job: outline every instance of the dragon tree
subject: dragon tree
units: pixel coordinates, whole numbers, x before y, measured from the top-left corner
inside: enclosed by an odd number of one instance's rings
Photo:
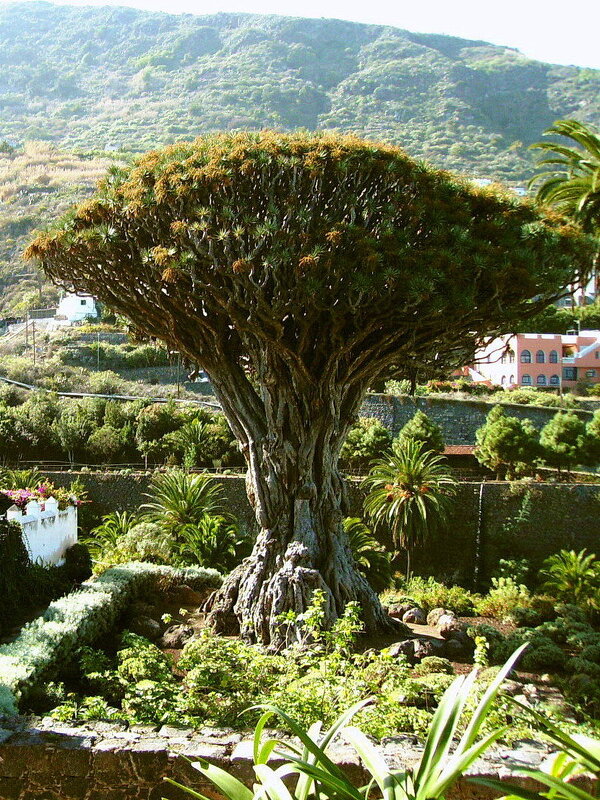
[[[590,260],[590,244],[577,228],[559,216],[545,216],[511,196],[476,187],[410,159],[401,149],[336,134],[284,134],[265,132],[217,135],[151,152],[126,169],[109,173],[95,195],[33,241],[25,254],[40,263],[57,286],[92,293],[144,332],[163,341],[205,370],[247,460],[247,491],[260,530],[252,554],[228,576],[213,601],[211,616],[214,627],[275,647],[283,642],[282,613],[304,611],[316,587],[326,592],[326,621],[333,622],[349,600],[359,601],[367,628],[380,631],[391,624],[376,596],[355,567],[341,523],[347,509],[344,482],[338,468],[338,454],[370,385],[388,378],[414,375],[415,370],[450,370],[468,360],[485,337],[508,333],[525,317],[538,313],[584,273]]]

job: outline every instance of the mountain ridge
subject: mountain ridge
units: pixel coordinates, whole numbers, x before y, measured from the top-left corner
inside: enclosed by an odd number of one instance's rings
[[[17,145],[28,139],[44,139],[68,148],[143,150],[215,130],[237,128],[333,128],[399,144],[415,157],[425,158],[437,166],[480,177],[521,182],[532,173],[532,159],[525,147],[558,117],[573,116],[592,123],[600,121],[600,70],[552,65],[529,59],[514,48],[438,34],[416,33],[390,26],[336,20],[235,13],[173,15],[124,7],[59,6],[39,1],[0,4],[0,138]]]
[[[335,129],[402,146],[412,157],[473,177],[521,185],[534,173],[534,157],[528,148],[556,118],[574,117],[597,126],[600,122],[600,70],[546,64],[526,57],[516,49],[453,36],[412,32],[390,26],[336,20],[235,13],[174,15],[122,7],[57,6],[38,0],[0,4],[0,312],[22,314],[26,308],[53,303],[57,294],[19,257],[32,230],[56,218],[68,205],[89,194],[107,164],[128,160],[134,154],[221,129]]]

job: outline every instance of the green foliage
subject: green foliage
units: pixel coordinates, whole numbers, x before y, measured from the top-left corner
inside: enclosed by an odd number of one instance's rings
[[[177,528],[177,548],[178,559],[184,564],[212,567],[221,571],[226,572],[242,560],[245,555],[249,555],[252,541],[250,536],[241,532],[237,524],[222,516],[205,514],[195,523],[185,524]]]
[[[402,583],[400,587],[401,594],[412,599],[416,605],[424,609],[427,613],[435,608],[443,608],[454,611],[458,616],[468,616],[474,614],[474,605],[478,597],[462,587],[457,585],[448,586],[431,577],[425,578],[414,576],[409,580]],[[385,593],[384,598],[385,602],[396,602],[395,593]]]
[[[386,427],[376,418],[362,417],[350,430],[340,453],[340,463],[343,468],[349,470],[360,470],[368,468],[375,459],[382,458],[389,451],[392,441],[392,436]]]
[[[432,452],[438,454],[442,453],[444,449],[444,444],[443,435],[440,427],[425,414],[419,410],[403,427],[393,443],[394,452],[398,453],[402,451],[407,440],[421,441],[423,450]]]
[[[530,420],[507,416],[501,406],[494,406],[486,418],[486,423],[476,431],[477,448],[474,453],[480,463],[499,474],[506,474],[510,477],[527,472],[535,462],[539,454],[538,433]]]
[[[546,157],[539,160],[538,165],[545,169],[534,177],[529,184],[539,184],[536,194],[536,199],[540,204],[553,205],[561,212],[571,216],[582,224],[584,228],[597,234],[600,229],[600,134],[591,126],[575,119],[559,119],[544,132],[545,136],[560,136],[568,140],[568,144],[552,142],[537,142],[531,146],[541,151]]]
[[[224,505],[223,491],[220,485],[207,474],[201,473],[196,474],[174,469],[154,476],[150,484],[148,496],[149,500],[142,508],[150,518],[160,524],[173,538],[177,537],[181,527],[188,525],[198,525],[205,515],[222,514]]]
[[[17,700],[58,670],[78,648],[95,640],[110,629],[127,604],[143,587],[147,587],[162,576],[171,576],[183,583],[217,587],[222,579],[215,570],[197,569],[174,570],[168,567],[139,563],[114,567],[92,581],[83,583],[79,590],[52,602],[41,616],[23,627],[18,638],[9,644],[0,645],[0,684]]]
[[[575,465],[585,463],[588,457],[588,442],[585,422],[572,412],[559,412],[543,428],[540,435],[540,443],[543,453],[543,458],[547,463],[560,469],[565,468],[569,469]]]
[[[391,555],[385,549],[373,536],[371,530],[358,518],[344,518],[343,525],[354,560],[358,568],[367,579],[376,592],[381,592],[389,587],[392,575]]]
[[[426,539],[436,527],[444,521],[455,489],[455,482],[444,459],[428,451],[423,451],[419,442],[407,439],[402,449],[375,463],[364,482],[369,491],[364,503],[365,512],[377,526],[388,525],[395,542],[409,553]]]
[[[531,599],[529,591],[525,585],[517,583],[515,579],[511,577],[491,578],[492,587],[487,595],[478,600],[475,605],[475,609],[478,615],[495,617],[501,620],[505,619],[518,607],[525,607],[529,605]]]
[[[562,550],[546,559],[539,574],[544,580],[542,587],[544,591],[565,602],[572,602],[579,607],[587,611],[600,610],[600,563],[597,559],[595,554],[588,554],[584,548],[579,552]]]
[[[518,651],[503,668],[477,704],[474,686],[476,673],[456,678],[441,699],[428,730],[423,754],[417,766],[404,771],[390,771],[370,741],[357,727],[347,727],[348,722],[369,702],[364,700],[351,706],[333,722],[332,727],[321,736],[321,723],[307,731],[291,717],[275,705],[263,706],[265,713],[257,723],[254,740],[255,771],[259,781],[253,792],[223,770],[204,762],[196,768],[230,800],[252,800],[272,791],[274,796],[291,798],[290,794],[281,781],[282,769],[287,773],[298,773],[300,777],[293,791],[295,800],[305,800],[315,791],[327,798],[346,797],[357,798],[361,796],[346,774],[330,760],[326,753],[327,745],[342,731],[345,740],[352,745],[371,774],[370,786],[376,785],[384,797],[405,800],[427,800],[431,798],[442,798],[474,761],[506,731],[501,727],[485,735],[482,729],[502,682],[520,654]],[[287,745],[283,753],[275,748],[282,746],[278,740],[262,741],[263,730],[274,715],[280,718],[300,742],[300,746]],[[276,772],[266,764],[274,751],[288,763]],[[463,715],[469,701],[475,706],[467,721],[463,722]],[[456,734],[462,729],[463,733],[453,752]],[[169,781],[183,790],[182,785]]]

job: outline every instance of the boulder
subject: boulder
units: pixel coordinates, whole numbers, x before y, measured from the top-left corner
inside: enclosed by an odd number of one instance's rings
[[[194,630],[192,627],[185,625],[172,625],[166,630],[161,639],[161,646],[168,649],[181,649],[189,639],[194,636]]]
[[[151,641],[154,641],[158,639],[161,633],[161,627],[159,623],[150,617],[144,616],[136,616],[131,619],[128,626],[130,631]]]
[[[414,663],[414,646],[415,640],[411,639],[407,639],[394,643],[384,650],[390,655],[395,658],[402,656],[404,656],[408,659],[410,663]]]
[[[395,604],[388,607],[387,611],[389,615],[397,619],[401,620],[406,612],[414,608],[414,604],[408,604]]]
[[[424,610],[418,607],[413,607],[404,613],[402,620],[404,623],[411,624],[417,624],[422,625],[426,624],[427,620]]]
[[[456,638],[456,634],[464,632],[466,630],[466,626],[455,617],[448,614],[444,614],[439,618],[438,627],[439,632],[443,639],[447,639]]]
[[[440,618],[444,615],[452,615],[452,612],[443,608],[434,608],[428,613],[427,618],[427,625],[433,627],[437,626]]]
[[[199,607],[204,603],[206,596],[186,585],[179,585],[169,590],[168,595],[169,601],[176,605],[183,606],[188,606]]]
[[[434,656],[441,656],[444,650],[444,643],[442,642],[431,639],[418,639],[414,641],[414,657],[415,661],[420,661],[424,658]]]

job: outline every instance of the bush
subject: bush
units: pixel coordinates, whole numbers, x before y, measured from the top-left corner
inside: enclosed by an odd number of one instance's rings
[[[501,620],[505,619],[518,607],[526,607],[530,605],[531,600],[529,591],[525,585],[518,584],[511,578],[492,578],[492,587],[487,595],[476,601],[475,608],[477,613],[483,616],[490,616]]]
[[[350,470],[355,469],[363,470],[368,468],[374,460],[382,458],[389,452],[392,441],[392,436],[386,427],[376,418],[361,418],[349,432],[340,454],[340,464],[342,468]]]
[[[150,583],[164,576],[178,578],[181,583],[198,582],[217,588],[222,578],[215,570],[189,569],[179,570],[153,565],[140,563],[120,566],[106,571],[102,576],[84,583],[79,590],[51,603],[42,616],[24,626],[19,637],[11,643],[0,646],[0,686],[4,685],[16,704],[19,698],[41,682],[48,679],[81,645],[92,642],[111,628],[129,600]]]
[[[478,596],[459,586],[455,585],[449,587],[431,577],[426,579],[417,576],[402,584],[401,590],[404,594],[415,601],[418,606],[424,609],[426,613],[435,608],[443,608],[451,610],[460,616],[469,616],[473,614]]]
[[[444,673],[445,674],[450,675],[454,675],[454,669],[451,663],[448,659],[433,656],[429,656],[422,659],[415,669],[415,673],[421,675]]]
[[[531,650],[527,650],[524,655],[520,665],[523,670],[534,672],[549,672],[560,671],[564,669],[567,662],[567,658],[563,651],[558,646],[551,642],[546,644],[542,644]]]
[[[416,440],[421,442],[424,450],[432,451],[438,454],[443,452],[445,446],[441,428],[426,415],[422,411],[418,410],[412,418],[403,427],[393,442],[393,449],[397,451],[402,448],[406,440]]]

